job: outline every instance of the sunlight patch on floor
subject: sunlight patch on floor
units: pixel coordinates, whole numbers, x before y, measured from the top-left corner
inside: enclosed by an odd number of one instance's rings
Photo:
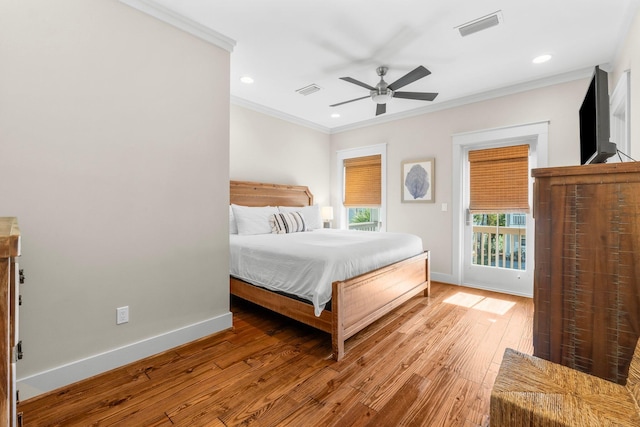
[[[443,301],[446,303],[452,304],[464,307],[470,308],[482,301],[485,297],[477,295],[469,294],[462,292],[458,292],[450,297]]]
[[[515,304],[515,302],[475,295],[462,292],[458,292],[444,301],[445,303],[452,304],[464,307],[471,308],[499,315],[503,315],[509,311]]]

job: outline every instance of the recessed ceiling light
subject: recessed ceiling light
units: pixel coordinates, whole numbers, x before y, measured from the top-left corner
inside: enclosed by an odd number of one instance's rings
[[[248,76],[242,76],[240,80],[241,82],[246,84],[250,84],[254,83],[254,79]]]
[[[339,118],[340,116],[340,114],[336,113],[331,114],[331,117],[334,118]]]
[[[549,61],[552,57],[552,56],[548,54],[543,54],[545,55],[541,55],[534,58],[532,62],[536,64],[544,63],[545,62]]]

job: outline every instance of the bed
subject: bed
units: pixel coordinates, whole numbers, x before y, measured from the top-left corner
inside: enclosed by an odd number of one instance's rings
[[[333,357],[339,361],[344,357],[346,340],[367,326],[416,295],[422,294],[427,297],[430,291],[430,278],[429,251],[423,251],[418,254],[402,260],[344,280],[334,281],[331,285],[330,307],[323,309],[320,313],[312,303],[260,287],[234,276],[230,274],[230,290],[231,294],[331,334]],[[313,205],[313,197],[307,186],[295,186],[242,181],[230,181],[230,203],[243,206],[297,206],[301,207]]]

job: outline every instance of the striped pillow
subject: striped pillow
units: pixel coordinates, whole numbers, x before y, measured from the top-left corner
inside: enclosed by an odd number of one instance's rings
[[[306,231],[305,222],[301,212],[281,212],[272,215],[268,218],[271,226],[272,234],[280,234],[300,232]]]

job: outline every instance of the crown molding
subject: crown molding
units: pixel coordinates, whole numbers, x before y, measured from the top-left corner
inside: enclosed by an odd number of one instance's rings
[[[239,97],[231,95],[230,100],[232,104],[256,111],[257,112],[280,119],[299,125],[304,126],[323,133],[329,134],[331,133],[331,129],[313,122],[302,119],[260,104],[255,103]]]
[[[232,52],[236,44],[234,40],[199,23],[183,16],[159,4],[153,0],[119,0],[120,2],[160,20],[186,32],[207,42],[217,46],[229,52]]]

